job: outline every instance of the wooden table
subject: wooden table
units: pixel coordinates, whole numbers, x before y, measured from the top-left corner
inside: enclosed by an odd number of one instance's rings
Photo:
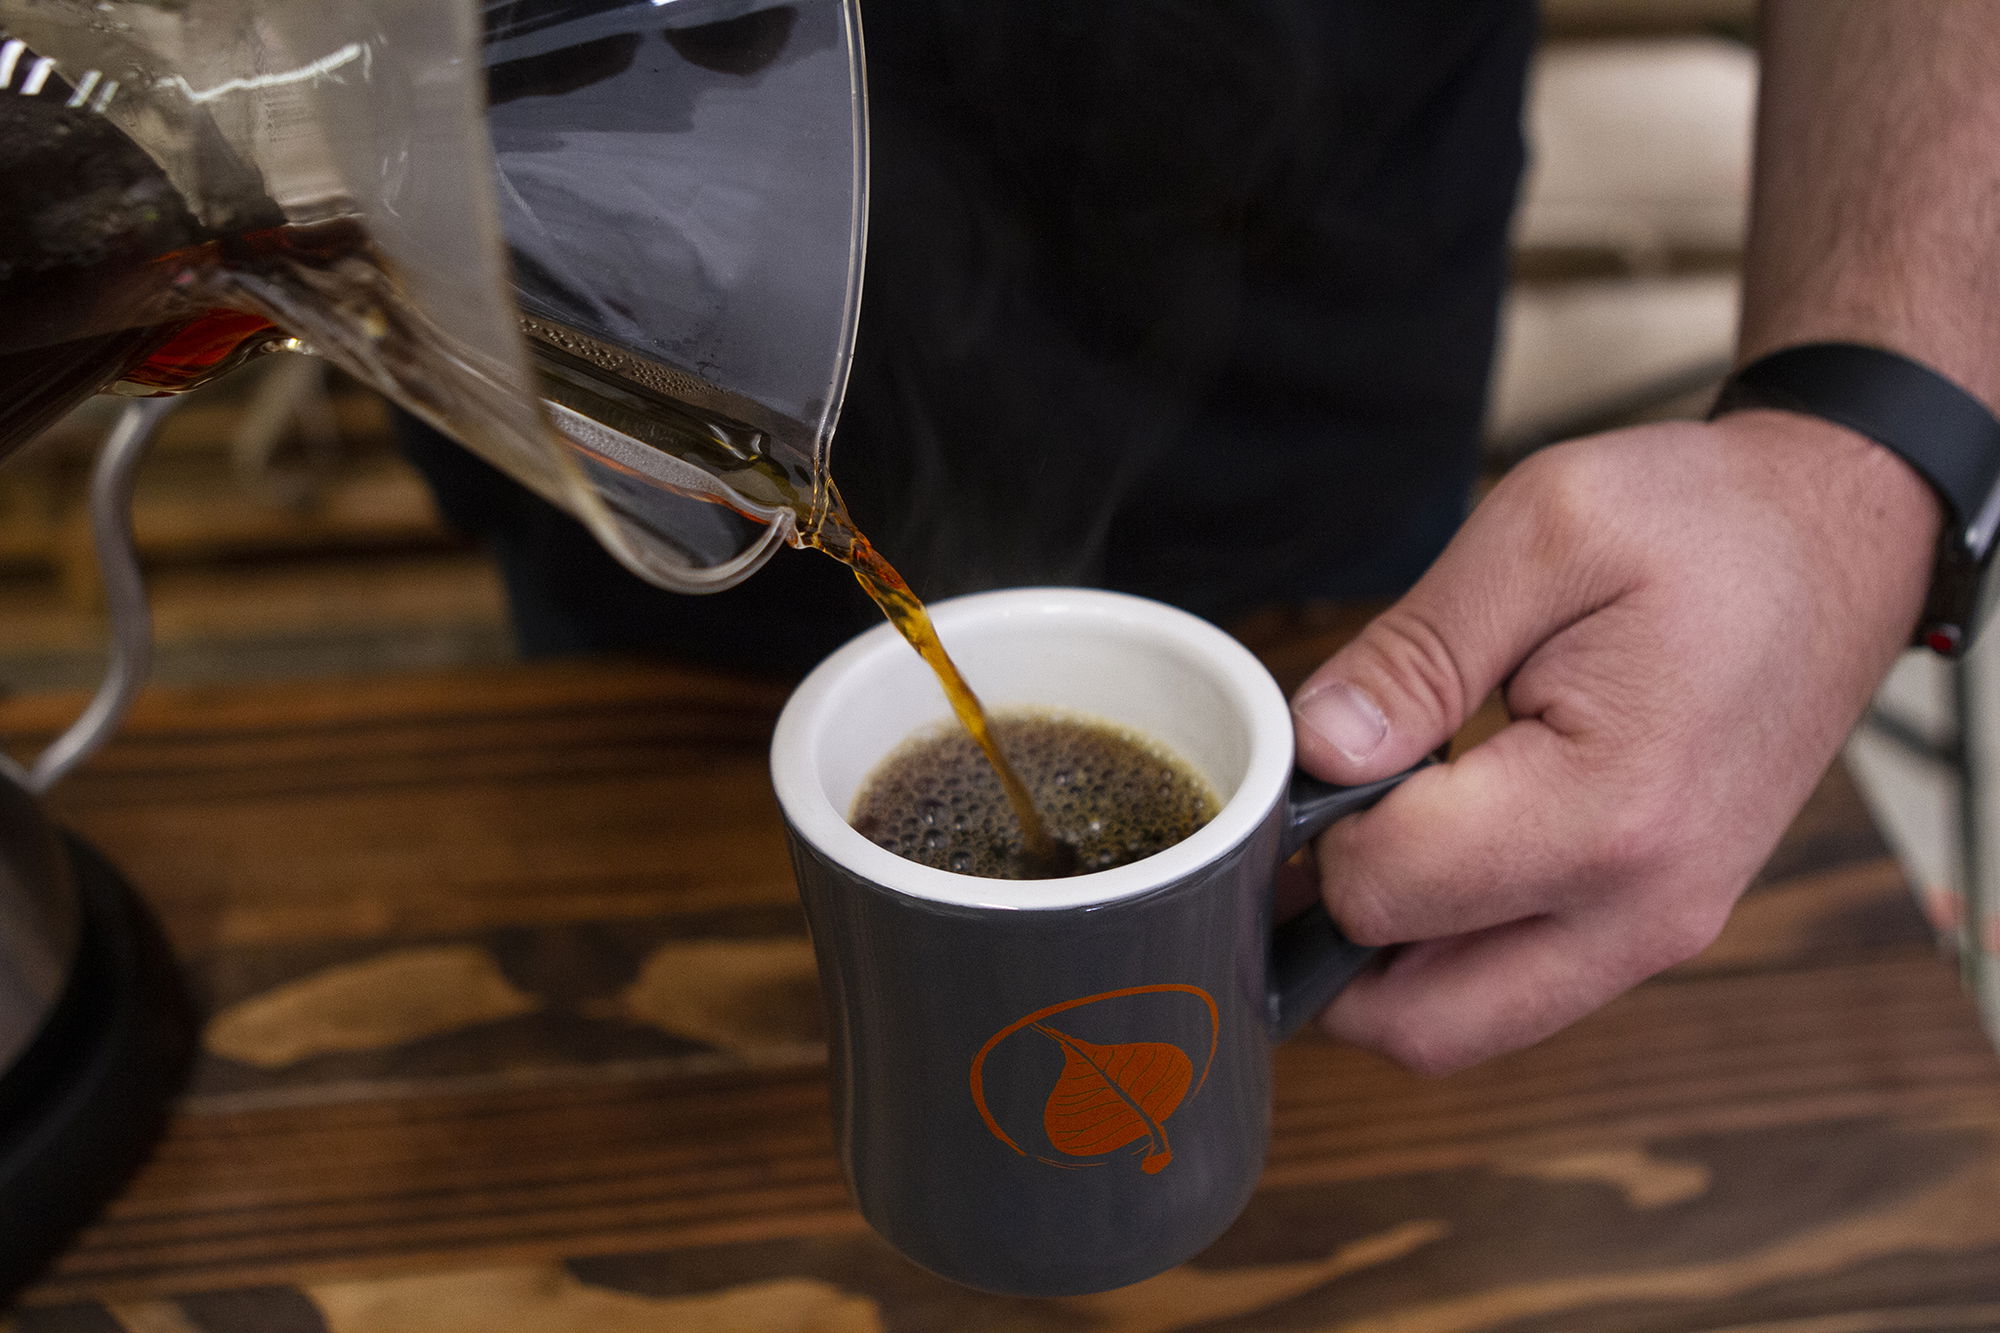
[[[1538,1048],[1442,1081],[1422,1081],[1367,1055],[1303,1037],[1279,1053],[1274,1148],[1261,1191],[1239,1223],[1198,1261],[1138,1287],[1090,1298],[1036,1303],[975,1294],[918,1271],[876,1240],[846,1200],[831,1146],[816,991],[763,765],[778,689],[654,666],[556,665],[429,677],[151,692],[119,740],[60,791],[59,813],[98,842],[156,904],[213,1015],[192,1088],[158,1156],[1,1328],[13,1333],[578,1333],[1030,1330],[1065,1333],[1251,1329],[1402,1333],[1719,1330],[1804,1333],[2000,1329],[2000,1067],[1846,777],[1830,775],[1715,948]],[[0,730],[22,744],[56,730],[78,700],[33,696],[0,704]],[[1282,677],[1294,678],[1329,645],[1295,625],[1260,642]]]

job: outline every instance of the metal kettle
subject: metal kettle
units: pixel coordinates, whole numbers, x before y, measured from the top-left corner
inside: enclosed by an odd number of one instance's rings
[[[150,621],[129,522],[133,469],[167,400],[152,400],[127,407],[98,458],[90,495],[91,526],[113,628],[107,675],[78,720],[29,764],[0,753],[0,1303],[33,1276],[126,1179],[156,1138],[195,1048],[197,1022],[176,965],[148,909],[112,865],[83,839],[54,825],[41,806],[42,797],[113,731],[145,678],[150,656]]]

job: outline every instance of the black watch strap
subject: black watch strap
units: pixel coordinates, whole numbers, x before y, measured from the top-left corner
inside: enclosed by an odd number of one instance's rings
[[[1931,591],[1915,641],[1952,653],[1970,640],[1979,607],[1981,576],[1993,552],[1995,527],[2000,524],[2000,421],[1976,398],[1943,375],[1911,359],[1875,347],[1841,342],[1794,346],[1767,355],[1737,370],[1723,386],[1709,417],[1743,409],[1770,408],[1816,416],[1866,436],[1901,457],[1934,487],[1946,510]]]

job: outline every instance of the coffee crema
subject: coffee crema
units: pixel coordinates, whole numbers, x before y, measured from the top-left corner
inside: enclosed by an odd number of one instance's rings
[[[1178,843],[1205,825],[1221,807],[1214,789],[1193,767],[1150,738],[1103,721],[1063,712],[1035,709],[993,714],[992,736],[1020,776],[1050,836],[1068,851],[1065,874],[1087,874],[1139,861]],[[879,763],[862,785],[848,822],[871,841],[914,862],[964,875],[1009,879],[1054,878],[1027,852],[1020,823],[992,767],[965,730],[947,722],[906,740]]]

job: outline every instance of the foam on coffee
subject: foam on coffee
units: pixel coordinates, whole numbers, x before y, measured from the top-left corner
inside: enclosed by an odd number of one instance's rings
[[[1051,835],[1075,852],[1074,874],[1088,873],[1134,862],[1176,844],[1206,824],[1221,807],[1213,788],[1193,768],[1150,739],[1102,721],[1054,710],[1027,710],[993,715],[992,734],[1028,789]],[[990,764],[963,729],[946,725],[906,740],[870,772],[848,821],[872,841],[912,861],[961,874],[1016,879],[1037,877],[1026,860],[1020,825]]]

